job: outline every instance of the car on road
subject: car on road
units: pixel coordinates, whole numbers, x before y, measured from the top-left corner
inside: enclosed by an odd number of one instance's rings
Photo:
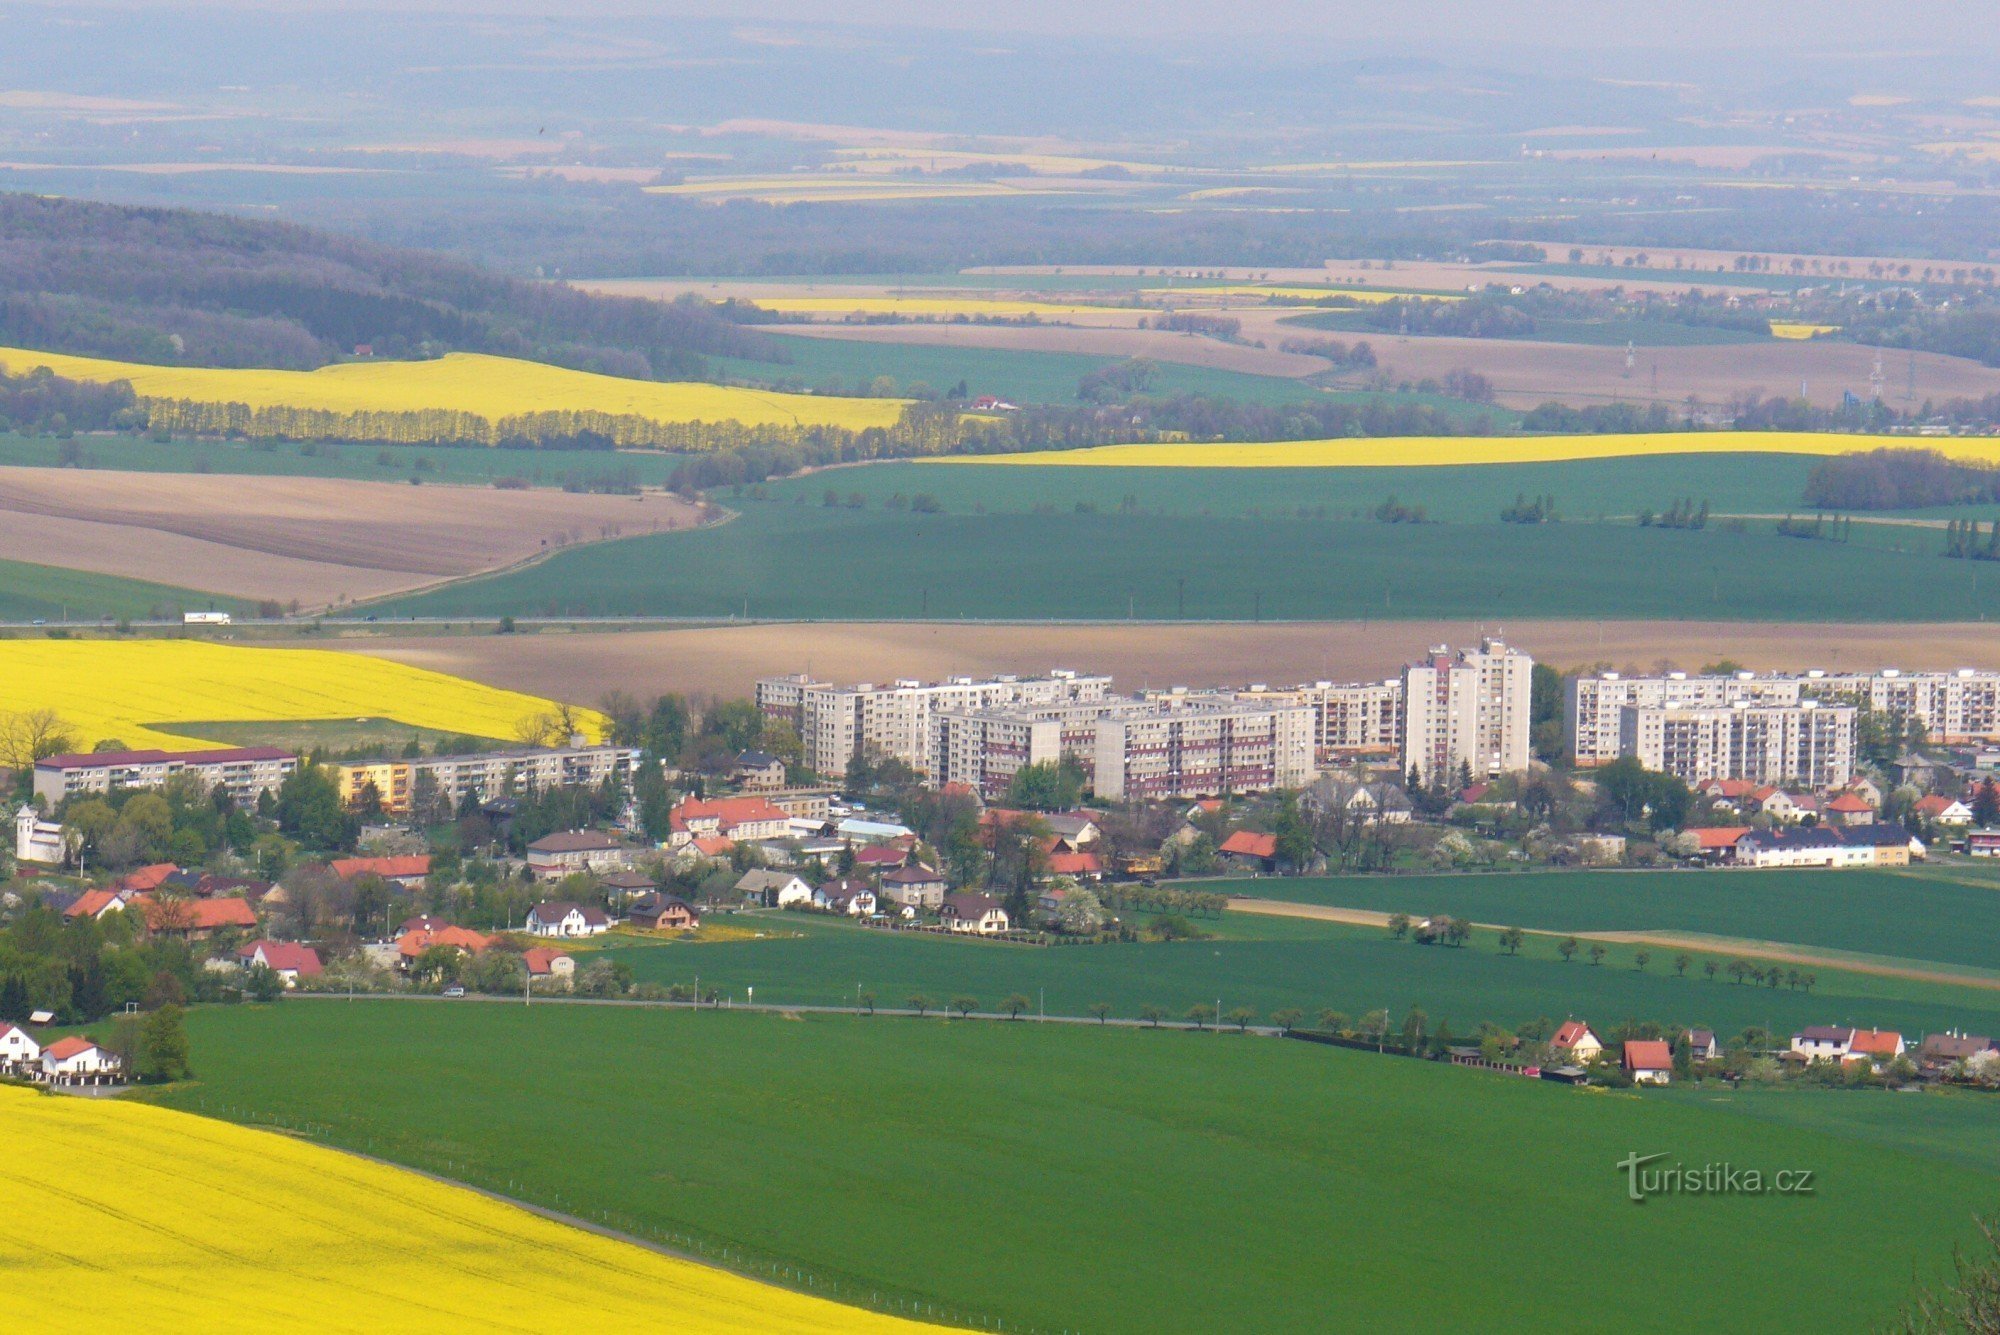
[[[447,998],[463,998],[466,994],[466,989],[460,985],[453,985],[444,989],[442,995]]]

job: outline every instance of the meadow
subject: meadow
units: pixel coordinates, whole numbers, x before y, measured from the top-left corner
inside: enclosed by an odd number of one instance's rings
[[[0,367],[17,374],[43,365],[66,378],[97,382],[128,381],[141,400],[174,400],[349,413],[455,411],[494,421],[510,416],[546,412],[586,411],[626,415],[662,423],[735,421],[747,425],[827,425],[857,429],[893,426],[903,408],[901,401],[782,394],[691,382],[667,383],[633,380],[483,354],[452,353],[431,361],[355,361],[304,371],[153,366],[0,347]]]
[[[1248,893],[1298,902],[1424,915],[1441,912],[1478,921],[1545,931],[1653,931],[1788,943],[1875,956],[2000,971],[2000,881],[1962,865],[1907,871],[1844,870],[1613,872],[1532,872],[1437,876],[1264,878]]]
[[[255,649],[185,640],[0,640],[0,676],[9,710],[53,709],[70,728],[80,749],[88,750],[100,740],[115,739],[128,748],[197,749],[219,741],[175,730],[182,722],[323,719],[392,719],[400,724],[455,734],[514,741],[523,721],[554,709],[553,702],[384,660],[314,649]],[[588,709],[581,714],[585,727],[602,727],[602,718]]]
[[[100,618],[148,618],[162,615],[177,616],[184,610],[216,609],[242,613],[250,609],[240,600],[149,581],[11,560],[0,560],[0,621],[84,622]]]
[[[741,941],[641,943],[609,938],[603,948],[642,981],[711,987],[735,998],[783,1004],[855,1005],[856,990],[873,992],[878,1006],[898,1008],[919,992],[939,1006],[962,994],[990,1009],[1017,992],[1056,1015],[1084,1015],[1099,1001],[1128,1021],[1153,1004],[1175,1019],[1197,1002],[1249,1007],[1262,1017],[1293,1006],[1311,1016],[1329,1007],[1353,1017],[1386,1007],[1398,1018],[1414,1004],[1461,1036],[1487,1021],[1507,1026],[1580,1014],[1603,1026],[1627,1019],[1706,1027],[1731,1036],[1753,1025],[1789,1031],[1810,1023],[1873,1023],[1915,1034],[1952,1028],[1986,1033],[2000,1027],[2000,990],[1820,967],[1812,992],[1747,985],[1705,975],[1706,960],[1727,967],[1728,949],[1695,950],[1686,976],[1676,973],[1673,948],[1609,945],[1602,964],[1561,960],[1553,937],[1531,936],[1518,955],[1503,953],[1494,932],[1482,931],[1463,949],[1426,949],[1377,927],[1232,912],[1195,923],[1210,940],[1055,947],[1008,945],[872,930],[806,913],[759,914],[733,923],[768,935]],[[1266,884],[1234,882],[1234,892],[1263,892]],[[1635,959],[1642,948],[1650,955],[1643,970]]]
[[[0,1181],[0,1253],[13,1280],[0,1294],[0,1323],[17,1330],[102,1331],[110,1311],[124,1329],[262,1332],[280,1324],[327,1331],[522,1331],[569,1323],[581,1309],[609,1326],[717,1332],[756,1328],[804,1335],[919,1329],[915,1325],[771,1286],[546,1220],[457,1186],[306,1143],[298,1138],[123,1100],[93,1100],[0,1088],[0,1135],[33,1148]]]
[[[1102,1331],[1480,1328],[1497,1311],[1533,1311],[1540,1329],[1601,1329],[1609,1309],[1627,1329],[1684,1329],[1694,1307],[1712,1329],[1762,1330],[1881,1324],[1917,1278],[1933,1278],[1994,1193],[1993,1175],[1925,1154],[1671,1098],[1605,1096],[1532,1081],[1270,1039],[1066,1026],[464,1003],[326,1002],[200,1011],[189,1018],[200,1082],[153,1096],[176,1107],[281,1120],[322,1139],[542,1201],[555,1197],[642,1227],[678,1230],[801,1266],[819,1282],[915,1297],[1015,1327]],[[1616,1164],[1635,1149],[1761,1169],[1811,1167],[1819,1185],[1814,1196],[1662,1197],[1635,1207]],[[1868,1255],[1834,1286],[1793,1282],[1800,1255]],[[1550,1258],[1590,1280],[1588,1299],[1552,1298]],[[1698,1294],[1660,1281],[1662,1262],[1703,1280]],[[699,1135],[698,1153],[662,1145],[671,1128]]]

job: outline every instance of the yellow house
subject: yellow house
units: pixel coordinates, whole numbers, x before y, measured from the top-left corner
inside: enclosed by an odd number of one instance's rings
[[[351,808],[360,802],[366,789],[372,784],[384,810],[391,814],[403,814],[408,808],[410,766],[405,762],[387,760],[345,764],[337,766],[340,798],[343,804]]]

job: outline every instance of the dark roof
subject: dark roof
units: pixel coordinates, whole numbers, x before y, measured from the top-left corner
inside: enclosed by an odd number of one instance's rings
[[[1741,842],[1755,844],[1770,848],[1828,848],[1843,845],[1842,835],[1828,827],[1782,826],[1766,830],[1752,830],[1744,835]]]
[[[1921,1055],[1942,1060],[1956,1060],[1966,1058],[1995,1047],[1994,1042],[1990,1037],[1974,1035],[1930,1034],[1922,1040],[1919,1049]]]
[[[849,877],[831,879],[818,887],[819,892],[828,897],[846,897],[861,893],[870,893],[873,887],[865,879]]]
[[[942,907],[954,916],[964,918],[978,918],[1001,907],[999,901],[987,895],[975,893],[959,893],[945,896]]]
[[[693,913],[692,906],[680,897],[660,892],[654,892],[642,896],[633,902],[629,910],[632,916],[654,917],[671,911],[676,905]]]
[[[1895,823],[1872,823],[1848,827],[1842,831],[1842,839],[1849,844],[1882,847],[1890,847],[1910,844],[1913,839],[1911,832],[1902,825]]]
[[[564,901],[553,901],[535,905],[530,911],[530,917],[545,923],[559,923],[572,912],[579,913],[588,924],[593,925],[610,922],[609,916],[600,908]]]
[[[604,886],[624,890],[647,889],[654,888],[658,884],[652,877],[640,872],[620,871],[603,875],[599,879]]]
[[[1795,1038],[1811,1042],[1827,1042],[1844,1044],[1850,1041],[1854,1033],[1854,1029],[1837,1026],[1807,1026],[1796,1033]]]
[[[563,853],[608,850],[620,847],[617,841],[600,833],[585,831],[563,831],[547,835],[527,845],[528,852]]]
[[[945,879],[941,873],[921,864],[917,864],[887,873],[883,878],[884,884],[895,884],[899,885],[943,883]]]
[[[294,759],[296,753],[273,747],[241,747],[197,751],[173,752],[157,750],[115,751],[87,753],[68,753],[50,756],[36,762],[36,768],[59,770],[152,764],[175,761],[185,764],[206,764]]]
[[[761,751],[748,750],[737,754],[736,763],[739,767],[761,769],[782,763],[778,757]]]

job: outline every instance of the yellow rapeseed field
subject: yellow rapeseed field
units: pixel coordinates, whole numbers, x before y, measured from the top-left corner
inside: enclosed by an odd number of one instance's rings
[[[555,708],[548,700],[382,659],[327,650],[247,648],[183,640],[94,641],[0,640],[0,712],[52,708],[72,728],[81,747],[114,738],[133,748],[196,749],[216,743],[172,731],[175,723],[374,718],[472,736],[514,740],[522,721]],[[605,720],[593,711],[583,711],[583,720],[590,729],[601,729]]]
[[[1803,432],[1697,431],[1685,432],[1519,437],[1392,437],[1244,443],[1174,443],[1117,445],[1076,450],[927,459],[926,464],[965,466],[997,465],[1216,468],[1346,467],[1395,467],[1556,462],[1649,455],[1764,453],[1831,455],[1887,448],[1932,448],[1950,457],[2000,464],[2000,437],[1921,438]]]
[[[787,394],[691,382],[647,382],[480,354],[454,353],[432,361],[356,361],[305,371],[165,367],[0,347],[0,366],[15,374],[43,365],[64,377],[89,381],[128,380],[139,397],[349,412],[413,412],[448,408],[493,419],[551,411],[591,411],[634,416],[660,422],[740,422],[746,425],[828,425],[858,429],[895,425],[904,403],[900,400]]]
[[[1834,325],[1784,321],[1770,321],[1771,334],[1778,339],[1807,340],[1819,335],[1838,331],[1840,326]]]
[[[810,315],[897,315],[926,318],[974,317],[1021,318],[1032,315],[1041,318],[1081,315],[1097,315],[1124,310],[1140,314],[1147,313],[1138,308],[1076,302],[1056,302],[974,297],[901,297],[857,296],[798,297],[764,296],[749,298],[759,307],[779,313]]]
[[[797,1335],[924,1329],[914,1324],[766,1285],[570,1227],[464,1189],[276,1134],[150,1106],[0,1088],[0,1139],[18,1151],[0,1181],[0,1326],[16,1331],[261,1332],[287,1328],[329,1332],[554,1331],[776,1332]]]

